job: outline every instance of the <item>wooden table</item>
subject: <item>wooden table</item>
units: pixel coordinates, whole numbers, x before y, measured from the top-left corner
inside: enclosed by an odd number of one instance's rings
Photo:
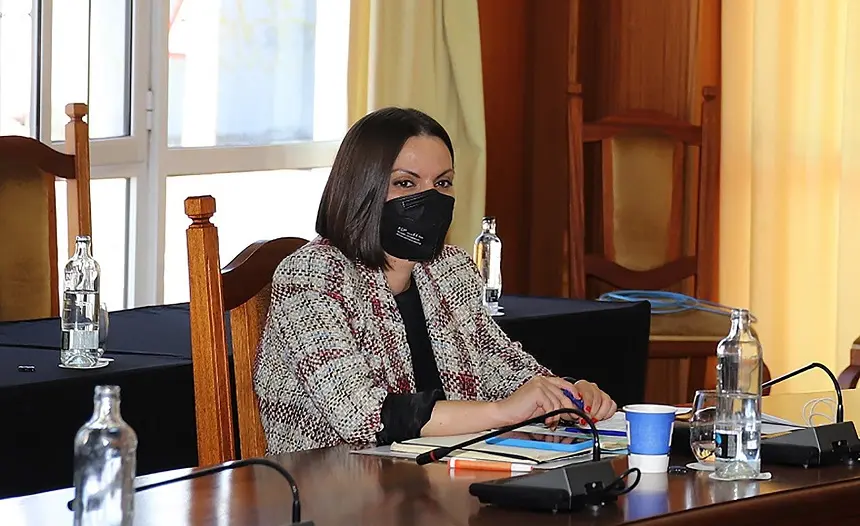
[[[705,473],[653,476],[615,505],[598,511],[555,515],[504,511],[480,505],[467,491],[472,482],[497,478],[500,474],[485,472],[449,472],[442,463],[421,467],[409,461],[354,455],[342,447],[284,455],[277,458],[296,477],[301,493],[304,518],[313,520],[317,526],[340,525],[470,525],[614,525],[639,519],[638,524],[653,526],[664,525],[771,524],[807,526],[842,521],[846,524],[858,524],[860,509],[855,504],[860,491],[860,465],[809,469],[767,466],[774,476],[769,482],[712,482]],[[147,491],[136,495],[136,525],[193,524],[290,525],[291,499],[287,482],[271,469],[255,466]],[[35,524],[70,524],[72,515],[65,507],[73,492],[68,489],[0,501],[0,516],[4,525]],[[797,420],[803,402],[824,394],[775,395],[765,400],[765,412]],[[860,413],[860,392],[846,392],[846,417]],[[184,473],[185,469],[141,478],[142,484]],[[684,464],[690,460],[683,452],[673,459],[673,464]],[[618,458],[615,469],[623,471],[627,460]],[[665,487],[649,494],[644,490]]]

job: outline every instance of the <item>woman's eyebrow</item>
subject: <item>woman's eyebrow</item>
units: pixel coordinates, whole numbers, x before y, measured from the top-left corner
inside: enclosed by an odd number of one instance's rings
[[[392,170],[392,174],[395,172],[402,172],[410,175],[416,178],[420,179],[421,177],[418,173],[405,169],[400,168],[396,168]]]
[[[402,172],[410,175],[416,178],[420,179],[422,177],[417,173],[406,169],[400,168],[396,168],[392,170],[392,174],[396,172]],[[453,168],[449,168],[438,175],[433,179],[438,179],[449,174],[454,175],[454,171]]]

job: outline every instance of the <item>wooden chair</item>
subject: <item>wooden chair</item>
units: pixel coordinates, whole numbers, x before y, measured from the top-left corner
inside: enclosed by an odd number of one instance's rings
[[[59,316],[59,282],[55,190],[55,179],[60,178],[67,180],[68,202],[68,232],[70,253],[74,248],[76,235],[91,235],[90,180],[90,166],[88,124],[83,120],[87,113],[87,104],[77,103],[66,105],[66,114],[71,118],[65,129],[65,155],[33,138],[17,136],[0,136],[0,222],[6,236],[5,243],[13,249],[0,252],[0,321],[20,320]]]
[[[212,196],[188,197],[184,203],[186,215],[193,221],[187,230],[187,241],[189,268],[191,335],[199,466],[206,466],[236,459],[236,439],[233,407],[235,402],[238,419],[238,437],[241,459],[265,455],[266,443],[260,419],[258,401],[253,388],[253,375],[257,349],[269,308],[272,277],[279,263],[308,241],[297,238],[281,238],[253,243],[221,270],[217,228],[209,221],[216,211],[215,200]],[[225,312],[230,312],[233,366],[231,376]]]
[[[575,83],[568,88],[570,213],[569,218],[569,280],[571,297],[594,298],[605,292],[620,289],[671,290],[707,300],[717,300],[720,127],[720,106],[717,87],[703,88],[701,126],[652,110],[631,110],[619,115],[606,116],[594,122],[584,122],[582,87]],[[695,390],[715,386],[713,359],[717,342],[729,332],[729,317],[692,309],[683,313],[653,315],[651,325],[647,398],[668,403],[690,402]]]
[[[838,382],[843,389],[852,389],[857,388],[860,383],[860,336],[853,343],[850,352],[850,364],[840,374],[838,378]]]

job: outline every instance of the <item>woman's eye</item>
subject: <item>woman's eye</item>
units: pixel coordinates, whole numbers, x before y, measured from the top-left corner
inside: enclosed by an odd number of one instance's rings
[[[449,180],[443,180],[438,182],[437,181],[437,185],[442,187],[445,188],[449,188],[453,186],[453,182]]]
[[[405,188],[409,188],[415,185],[411,182],[413,181],[405,180],[398,180],[400,181],[395,181],[393,184],[398,187]]]

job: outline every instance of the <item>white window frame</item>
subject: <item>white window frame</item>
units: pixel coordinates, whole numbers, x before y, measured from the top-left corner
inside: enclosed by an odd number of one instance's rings
[[[163,300],[167,177],[172,176],[283,170],[303,170],[331,166],[341,141],[311,141],[262,146],[171,148],[167,146],[168,88],[168,25],[170,14],[170,0],[132,0],[130,87],[130,136],[90,140],[91,179],[127,178],[129,182],[129,206],[127,212],[126,307],[160,304]],[[64,0],[32,0],[39,8],[39,17],[33,17],[33,65],[33,86],[37,87],[32,98],[34,120],[40,140],[63,152],[65,147],[64,141],[51,141],[52,77],[52,51],[53,5]]]
[[[130,89],[129,116],[129,135],[118,137],[90,139],[91,180],[127,178],[132,199],[125,218],[128,227],[126,235],[126,273],[124,280],[126,287],[126,306],[132,306],[136,303],[132,284],[136,282],[135,275],[140,269],[135,266],[136,254],[140,253],[136,244],[137,224],[148,219],[138,216],[134,198],[140,185],[145,184],[149,153],[146,105],[150,82],[151,34],[151,11],[154,0],[130,0],[131,20],[129,26],[131,32],[129,76]],[[38,67],[33,68],[33,85],[39,88],[32,98],[32,114],[38,117],[38,139],[60,151],[65,152],[65,141],[51,141],[52,131],[51,121],[52,109],[52,67],[53,7],[55,3],[62,0],[33,0],[34,10],[38,6],[38,16],[33,17],[33,61]]]
[[[302,170],[331,166],[341,141],[307,141],[263,146],[168,147],[168,79],[169,60],[168,31],[170,12],[170,0],[151,0],[151,17],[150,104],[151,127],[149,145],[148,167],[145,181],[139,181],[133,190],[132,199],[136,221],[134,231],[134,257],[130,259],[130,267],[134,265],[133,282],[128,289],[132,305],[161,304],[164,298],[163,282],[164,272],[166,201],[167,178],[173,176],[284,170]]]
[[[148,132],[146,124],[146,94],[149,88],[148,66],[150,59],[149,35],[150,31],[149,0],[131,0],[132,11],[131,32],[131,66],[130,131],[130,135],[121,137],[94,139],[90,140],[90,154],[92,170],[92,178],[115,178],[104,167],[114,165],[145,164],[148,156]],[[64,141],[51,142],[52,84],[52,52],[53,4],[59,0],[41,0],[40,26],[41,46],[40,62],[37,75],[41,72],[38,101],[39,107],[39,139],[64,152]]]

